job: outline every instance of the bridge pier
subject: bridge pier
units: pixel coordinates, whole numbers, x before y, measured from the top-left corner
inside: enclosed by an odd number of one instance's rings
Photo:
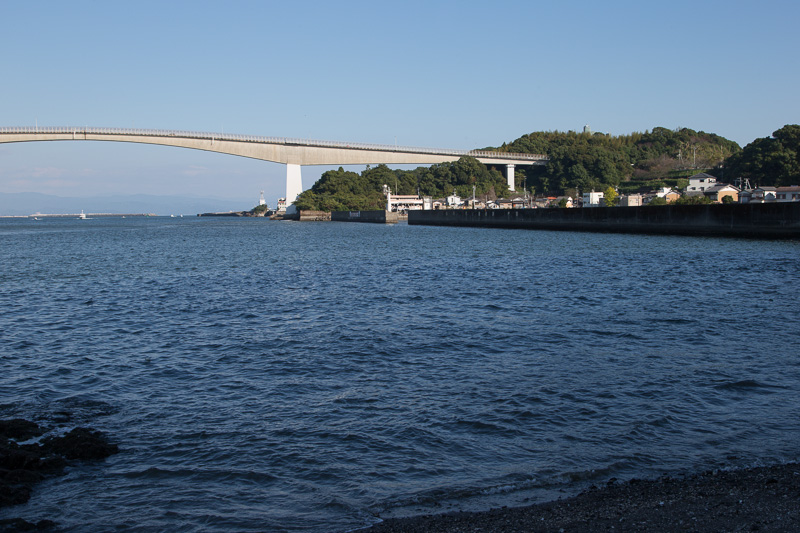
[[[508,187],[511,192],[515,192],[515,164],[507,164],[507,181]]]
[[[286,203],[287,207],[293,204],[298,196],[303,192],[301,173],[301,165],[288,163],[287,165],[286,192]]]

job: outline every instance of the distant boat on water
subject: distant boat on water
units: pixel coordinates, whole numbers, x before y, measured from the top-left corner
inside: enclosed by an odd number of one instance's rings
[[[78,219],[85,220],[87,219],[87,217],[83,210],[82,210],[80,214],[78,215]]]

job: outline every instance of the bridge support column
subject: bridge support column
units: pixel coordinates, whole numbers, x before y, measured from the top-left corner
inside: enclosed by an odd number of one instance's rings
[[[301,165],[293,164],[287,164],[286,193],[286,203],[287,207],[295,202],[297,196],[303,192],[301,174]]]
[[[507,181],[508,187],[511,192],[515,191],[515,164],[507,164]]]

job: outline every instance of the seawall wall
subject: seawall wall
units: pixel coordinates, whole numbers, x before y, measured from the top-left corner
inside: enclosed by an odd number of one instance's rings
[[[536,209],[454,210],[409,211],[408,223],[412,225],[462,226],[553,230],[712,236],[724,236],[766,238],[800,238],[800,202],[749,204],[676,205],[658,206],[562,209],[558,208]]]
[[[397,223],[399,219],[397,212],[379,210],[375,211],[335,211],[331,213],[331,221],[350,222],[379,223]]]

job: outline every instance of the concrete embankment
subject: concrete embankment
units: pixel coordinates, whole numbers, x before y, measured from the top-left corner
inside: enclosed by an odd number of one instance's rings
[[[374,211],[335,211],[331,213],[331,221],[350,222],[377,223],[396,223],[400,220],[397,212],[392,212],[380,210]]]
[[[299,210],[291,213],[280,212],[272,215],[269,219],[276,220],[307,221],[331,221],[331,213],[323,211]]]
[[[199,217],[267,217],[271,216],[275,212],[271,211],[254,212],[252,211],[241,211],[219,212],[214,212],[200,213],[196,215]]]
[[[543,209],[455,210],[409,211],[409,225],[459,226],[605,232],[767,238],[800,238],[800,202],[749,204],[678,205],[656,206],[561,209],[557,208]]]

